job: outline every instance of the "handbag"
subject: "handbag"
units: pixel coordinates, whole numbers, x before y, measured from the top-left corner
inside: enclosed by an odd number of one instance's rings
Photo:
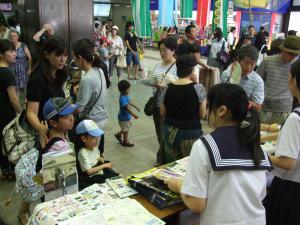
[[[8,157],[8,160],[13,163],[16,164],[23,154],[27,152],[34,147],[35,143],[35,138],[34,131],[30,125],[26,122],[26,111],[24,110],[21,114],[17,115],[9,124],[7,124],[3,130],[3,134],[2,151],[3,155]]]
[[[120,53],[120,54],[117,59],[116,67],[121,68],[125,68],[127,67],[126,58],[122,50]]]
[[[267,46],[265,45],[263,45],[260,50],[259,53],[258,60],[257,58],[256,66],[259,66],[262,62],[264,59],[264,54],[262,54],[262,50]]]
[[[146,104],[145,103],[144,111],[147,116],[150,116],[154,114],[155,108],[156,107],[155,104],[155,100],[157,97],[157,93],[159,92],[156,92],[156,94],[154,96],[150,97]]]
[[[156,105],[155,106],[156,100],[158,96],[159,91],[156,91],[156,92],[153,97],[152,95],[146,103],[144,109],[144,113],[148,116],[150,116],[154,114],[155,109]],[[165,74],[164,77],[165,78],[167,74],[168,73],[175,63],[175,61],[168,69]]]
[[[223,41],[222,47],[220,52],[217,53],[217,61],[226,65],[227,65],[229,61],[229,57],[228,53],[227,53],[224,51],[225,47],[225,41]]]

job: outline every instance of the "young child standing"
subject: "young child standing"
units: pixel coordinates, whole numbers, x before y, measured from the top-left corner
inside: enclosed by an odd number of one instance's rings
[[[101,61],[103,61],[106,66],[107,66],[107,70],[109,70],[109,60],[114,54],[112,51],[109,55],[109,52],[107,48],[108,44],[108,39],[104,36],[102,36],[100,40],[99,53]],[[111,74],[110,75],[111,77]]]
[[[80,177],[79,180],[83,180],[89,184],[100,183],[104,183],[106,179],[120,175],[112,170],[112,163],[106,161],[101,157],[100,152],[98,148],[98,144],[100,140],[100,138],[104,133],[93,120],[83,120],[78,124],[76,128],[77,140],[75,147],[77,153],[77,157],[81,171],[77,171]]]
[[[128,137],[129,130],[131,127],[131,116],[132,116],[136,119],[138,119],[138,116],[131,110],[131,106],[137,110],[139,113],[140,109],[138,107],[131,103],[131,100],[129,95],[131,86],[129,82],[125,80],[123,80],[118,83],[118,88],[120,92],[120,96],[119,100],[120,110],[118,116],[119,124],[121,129],[119,133],[115,134],[116,139],[124,146],[129,147],[133,147],[134,145],[135,144],[129,142]]]

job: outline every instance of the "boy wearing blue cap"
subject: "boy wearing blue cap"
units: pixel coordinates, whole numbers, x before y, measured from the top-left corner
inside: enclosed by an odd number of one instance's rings
[[[67,132],[72,129],[74,124],[74,120],[73,113],[78,106],[74,104],[70,104],[66,99],[60,97],[56,97],[48,100],[44,106],[43,111],[44,118],[47,122],[49,128],[48,137],[48,142],[49,144],[54,137],[57,141],[48,149],[48,152],[55,151],[64,151],[69,150],[70,147],[66,137]]]
[[[39,150],[35,148],[22,155],[21,159],[18,162],[15,169],[16,177],[16,188],[22,199],[22,201],[19,212],[18,216],[19,220],[26,218],[25,214],[29,214],[30,210],[29,209],[30,203],[38,199],[42,194],[38,188],[34,188],[38,185],[33,181],[33,177],[39,177],[43,174],[36,175],[41,171],[42,167],[42,154],[49,152],[57,152],[68,151],[72,150],[65,136],[68,131],[73,128],[74,120],[73,113],[77,107],[77,105],[70,104],[66,99],[60,97],[56,97],[48,100],[45,104],[43,109],[43,113],[44,119],[48,122],[44,125],[49,127],[48,136],[48,142],[46,146],[42,146]],[[34,170],[37,173],[33,173]]]
[[[104,133],[93,120],[83,120],[76,126],[77,141],[75,144],[75,148],[78,153],[77,157],[79,164],[79,172],[78,170],[79,178],[79,182],[83,180],[90,185],[96,183],[104,183],[106,179],[120,175],[112,170],[112,163],[106,161],[101,157],[100,152],[98,148],[98,145],[100,138]]]

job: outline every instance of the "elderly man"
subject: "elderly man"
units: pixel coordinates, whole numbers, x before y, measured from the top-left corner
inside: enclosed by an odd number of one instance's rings
[[[241,67],[241,71],[242,71],[240,80],[239,84],[245,91],[249,99],[249,103],[259,111],[264,100],[264,83],[262,79],[254,70],[258,56],[258,52],[254,46],[249,45],[244,47],[239,50],[238,57],[238,61]],[[224,83],[229,82],[231,74],[231,68],[222,73],[221,77],[221,81]],[[235,66],[234,64],[232,70]]]
[[[288,75],[290,71],[291,64],[295,61],[297,57],[300,53],[300,38],[295,36],[287,36],[287,37],[280,46],[281,53],[276,55],[265,58],[264,60],[258,68],[257,73],[262,77],[265,82],[265,98],[260,115],[261,121],[262,123],[271,124],[275,123],[282,124],[285,120],[289,114],[292,109],[293,99],[288,87]]]

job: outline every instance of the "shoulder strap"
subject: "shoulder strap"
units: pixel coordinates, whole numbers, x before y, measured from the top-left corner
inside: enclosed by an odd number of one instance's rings
[[[22,41],[21,44],[20,48],[24,50],[25,52],[25,48],[26,46]]]
[[[93,103],[89,108],[85,107],[82,111],[82,112],[85,111],[88,113],[92,110],[95,105],[100,97],[102,92],[102,85],[103,87],[102,82],[101,74],[99,69],[98,67],[98,71],[101,84],[100,91],[97,97]]]
[[[265,43],[261,48],[259,52],[260,54],[262,51],[266,46]]]
[[[166,74],[167,74],[176,62],[172,63],[171,65],[166,72]]]
[[[56,142],[61,141],[65,140],[59,137],[55,137],[53,138],[48,142],[43,150],[43,153],[47,153],[48,151],[52,146],[52,144],[53,146]]]
[[[174,64],[173,62],[164,74],[164,77],[162,78],[165,78],[167,73],[168,73],[173,66],[176,62],[174,62]]]
[[[38,158],[36,164],[36,172],[38,173],[42,168],[42,156],[43,154],[48,152],[48,151],[52,146],[53,145],[57,142],[60,141],[64,140],[63,139],[59,137],[55,137],[51,139],[47,144],[44,149],[40,150],[42,149],[38,148],[39,149],[39,153]]]

